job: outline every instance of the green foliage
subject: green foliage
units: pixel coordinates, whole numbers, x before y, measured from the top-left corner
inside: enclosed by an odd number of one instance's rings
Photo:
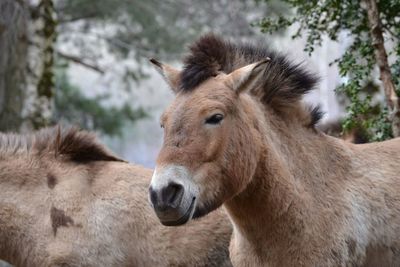
[[[392,72],[397,95],[400,95],[400,42],[398,42],[397,45],[393,51],[390,53],[396,57],[396,59],[392,65],[391,66],[391,70]],[[400,27],[396,30],[398,30],[397,35],[398,37],[396,38],[400,39]]]
[[[123,128],[127,122],[133,122],[146,116],[148,116],[142,108],[132,109],[127,102],[120,107],[111,106],[107,107],[104,102],[108,97],[107,95],[103,95],[90,98],[82,94],[81,90],[69,82],[65,69],[60,69],[56,74],[57,88],[55,98],[55,111],[54,120],[57,121],[64,120],[71,124],[78,125],[82,128],[89,130],[96,130],[110,136],[121,135]]]
[[[339,74],[347,80],[337,88],[338,92],[344,94],[349,100],[347,107],[347,116],[343,122],[343,128],[347,131],[358,127],[362,127],[371,141],[380,140],[391,138],[391,126],[387,110],[382,103],[377,104],[373,100],[373,93],[366,90],[369,86],[375,64],[374,52],[370,36],[366,12],[358,0],[327,0],[323,1],[311,0],[284,0],[293,10],[292,14],[265,18],[257,24],[263,32],[272,34],[292,26],[297,27],[295,33],[291,38],[297,38],[304,35],[307,41],[304,50],[310,54],[314,51],[315,47],[322,45],[322,36],[327,36],[332,40],[337,41],[340,33],[345,32],[352,38],[352,43],[341,57],[330,64],[338,64]],[[391,66],[391,70],[394,76],[397,92],[400,93],[400,23],[400,0],[380,0],[378,4],[382,25],[387,37],[393,42],[393,49],[389,50],[389,55],[394,55],[397,59]]]

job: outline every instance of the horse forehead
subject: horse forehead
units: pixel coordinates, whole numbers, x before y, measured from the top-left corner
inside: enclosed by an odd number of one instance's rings
[[[233,105],[235,98],[235,93],[218,80],[210,79],[190,91],[181,91],[176,97],[165,113],[166,116],[171,118],[175,123],[193,119],[193,116],[197,116],[206,110],[211,108],[215,108]]]
[[[166,113],[169,116],[171,116],[173,120],[179,119],[180,118],[185,115],[188,111],[188,107],[193,107],[193,103],[191,99],[189,99],[190,95],[188,94],[178,94],[175,99],[169,107]]]
[[[192,106],[196,107],[204,105],[211,105],[214,103],[219,102],[223,104],[231,103],[235,97],[235,93],[231,89],[218,79],[210,79],[201,84],[196,88],[188,92],[183,92],[184,101],[186,105]]]

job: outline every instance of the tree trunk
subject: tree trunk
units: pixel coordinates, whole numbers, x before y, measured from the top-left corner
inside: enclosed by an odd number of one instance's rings
[[[27,20],[29,16],[25,5],[23,1],[11,0],[1,0],[0,3],[0,131],[18,131],[22,123],[22,112],[25,95],[25,76],[27,60]]]
[[[53,72],[54,64],[54,47],[56,39],[56,21],[53,0],[41,0],[36,8],[38,17],[36,22],[41,22],[42,27],[39,31],[39,36],[41,37],[41,41],[37,42],[39,47],[44,47],[41,52],[42,62],[41,61],[42,68],[37,85],[37,91],[36,89],[37,98],[34,104],[33,112],[31,116],[31,121],[34,129],[38,129],[47,126],[51,123],[54,107],[54,70]]]
[[[395,89],[389,65],[386,51],[384,45],[383,31],[376,0],[364,0],[365,8],[367,12],[371,36],[372,40],[372,44],[374,48],[375,56],[379,68],[380,74],[380,80],[382,81],[385,94],[386,101],[390,112],[390,116],[392,123],[392,129],[394,137],[400,136],[400,119],[399,100],[397,95]]]

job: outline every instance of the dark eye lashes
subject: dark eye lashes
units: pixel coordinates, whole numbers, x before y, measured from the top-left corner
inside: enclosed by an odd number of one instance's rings
[[[206,119],[205,123],[208,124],[213,124],[211,125],[219,124],[223,119],[224,118],[222,114],[215,114],[210,117]]]

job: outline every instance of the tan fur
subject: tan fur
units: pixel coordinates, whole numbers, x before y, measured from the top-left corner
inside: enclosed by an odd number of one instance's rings
[[[77,149],[82,146],[72,142],[90,142],[85,133],[78,133],[78,139],[68,139],[71,145],[68,150],[56,151],[52,143],[55,137],[47,133],[45,138],[29,138],[1,136],[0,153],[0,257],[17,266],[211,266],[230,266],[228,255],[228,246],[231,233],[231,226],[223,210],[216,211],[209,217],[194,222],[182,228],[167,228],[160,224],[147,201],[147,192],[152,170],[115,160],[104,161],[104,157],[81,157]],[[66,145],[67,143],[56,139],[63,138],[59,134],[53,142]],[[69,153],[73,151],[73,158],[63,156],[58,152]],[[103,148],[98,153],[108,154]],[[75,161],[70,159],[83,159],[83,161]]]
[[[150,61],[156,68],[156,69],[163,77],[172,90],[176,90],[176,88],[178,88],[180,81],[180,71],[171,66],[160,62],[155,59],[150,59]]]
[[[300,102],[293,102],[284,113],[260,102],[256,96],[245,93],[238,94],[225,85],[227,75],[221,74],[207,80],[194,90],[179,92],[171,105],[162,116],[162,122],[165,128],[165,139],[157,161],[157,169],[169,165],[184,166],[192,175],[191,180],[198,188],[195,216],[201,216],[224,203],[234,227],[234,231],[230,247],[230,257],[235,266],[400,266],[400,139],[364,145],[354,145],[326,135],[309,125],[307,112]],[[215,113],[224,113],[224,120],[218,125],[211,126],[204,123],[207,117]]]

